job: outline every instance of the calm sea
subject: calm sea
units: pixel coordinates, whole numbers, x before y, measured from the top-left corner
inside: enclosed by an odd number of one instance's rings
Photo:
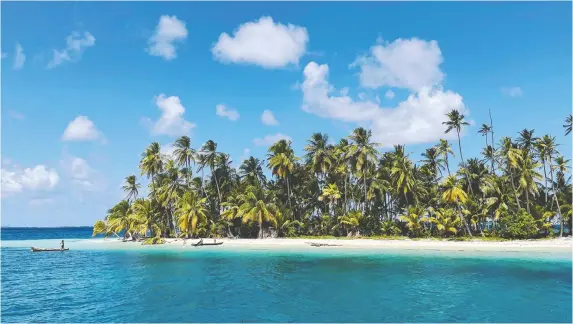
[[[457,257],[442,254],[433,256],[384,252],[357,253],[252,251],[237,251],[206,249],[174,252],[166,249],[112,250],[94,249],[47,253],[31,253],[27,247],[17,247],[17,241],[52,240],[55,246],[60,238],[69,240],[68,246],[73,245],[74,240],[91,238],[91,228],[60,228],[56,229],[2,229],[2,257],[1,310],[2,322],[409,322],[572,322],[572,260],[547,258]]]

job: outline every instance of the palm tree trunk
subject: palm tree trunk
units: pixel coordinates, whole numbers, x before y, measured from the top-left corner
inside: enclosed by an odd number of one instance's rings
[[[553,195],[555,201],[557,205],[557,208],[560,219],[560,237],[563,237],[563,228],[564,224],[563,217],[561,213],[560,205],[556,195],[556,190],[554,184],[553,168],[551,168],[552,162],[551,156],[549,156],[549,162],[550,168],[551,180]]]
[[[545,158],[542,158],[543,167],[544,175],[544,181],[545,189],[544,187],[545,199],[545,203],[547,204],[548,199],[547,180],[546,163]]]
[[[263,239],[263,227],[262,218],[259,218],[259,238],[262,239]]]
[[[214,167],[213,165],[213,168],[211,168],[212,177],[214,178],[216,185],[218,196],[218,202],[219,208],[220,208],[222,197],[221,199],[221,195],[219,187],[217,178],[215,173],[213,169]]]
[[[347,205],[348,207],[347,198],[347,177],[348,176],[344,175],[344,211],[346,214],[347,210]]]
[[[509,167],[508,170],[509,170],[511,183],[514,193],[516,201],[519,210],[521,207],[519,199],[516,188],[515,187],[513,176],[513,172],[511,171],[511,167]]]
[[[459,216],[463,223],[467,233],[471,238],[472,236],[471,231],[465,218],[463,215],[463,214],[459,205],[457,204],[456,204],[459,214]]]
[[[461,140],[460,135],[458,130],[457,132],[458,140],[458,144],[459,148],[460,156],[462,163],[462,165],[466,171],[466,177],[468,184],[469,191],[473,197],[473,190],[470,179],[469,172],[466,167],[462,152],[461,144]]]
[[[451,175],[450,169],[449,168],[449,164],[448,153],[446,152],[445,158],[447,171],[449,176]]]
[[[530,210],[530,204],[528,191],[526,188],[525,192],[526,198],[526,209],[529,214],[531,213]]]
[[[292,206],[290,192],[290,188],[288,174],[285,175],[285,176],[287,188],[287,198],[289,206],[289,207],[293,213],[294,216],[294,210],[293,212]],[[296,220],[296,217],[295,218]]]

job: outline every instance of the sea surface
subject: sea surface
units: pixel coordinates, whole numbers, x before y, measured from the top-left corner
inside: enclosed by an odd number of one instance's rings
[[[118,249],[107,250],[102,243],[91,249],[74,248],[75,244],[91,238],[91,228],[25,229],[2,229],[1,256],[1,312],[2,322],[222,322],[529,322],[572,322],[572,258],[555,257],[550,253],[534,257],[528,255],[507,257],[496,255],[453,255],[442,253],[434,255],[383,251],[361,253],[315,249],[313,253],[302,251],[204,249],[200,248],[175,251],[168,248]],[[31,253],[28,244],[57,246],[60,239],[66,239],[67,252]]]

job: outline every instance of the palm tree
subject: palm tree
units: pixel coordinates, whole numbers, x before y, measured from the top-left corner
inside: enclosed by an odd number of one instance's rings
[[[337,200],[341,198],[341,195],[339,190],[335,183],[334,185],[334,183],[328,185],[323,189],[322,194],[318,199],[320,201],[326,200],[328,203],[331,214],[334,218],[334,207],[337,201]]]
[[[425,152],[421,154],[425,159],[420,162],[425,163],[432,172],[434,176],[436,181],[438,181],[438,172],[440,177],[442,176],[442,171],[444,168],[443,164],[445,161],[441,157],[439,149],[435,147],[427,148]]]
[[[565,135],[569,135],[570,134],[572,130],[572,126],[573,120],[572,114],[570,114],[566,117],[565,122],[566,123],[562,126],[565,128]]]
[[[358,236],[360,235],[360,228],[364,220],[364,215],[362,212],[355,210],[356,211],[351,211],[345,215],[338,217],[338,224],[333,227],[333,231],[337,229],[341,226],[347,227],[347,236],[351,235]]]
[[[188,169],[191,167],[191,163],[195,163],[195,156],[196,152],[191,146],[191,139],[187,136],[182,136],[176,140],[174,146],[175,149],[173,153],[175,160],[179,166],[183,166]]]
[[[106,216],[107,226],[110,232],[114,233],[116,235],[125,230],[124,237],[131,237],[130,226],[130,218],[129,220],[130,212],[130,206],[128,200],[122,200],[112,208],[108,211],[108,215]]]
[[[343,178],[344,186],[344,212],[348,212],[347,185],[349,182],[351,173],[349,172],[349,168],[350,158],[348,153],[350,145],[347,138],[342,138],[339,142],[335,147],[333,153],[335,157],[336,166],[334,172],[335,174],[339,175]]]
[[[517,142],[520,148],[524,150],[528,153],[530,153],[533,147],[537,140],[538,139],[534,137],[534,129],[530,130],[526,129],[524,129],[519,133],[519,137],[517,138]]]
[[[353,142],[348,149],[348,155],[354,163],[353,167],[358,176],[363,179],[364,193],[364,199],[363,212],[364,214],[367,202],[367,184],[366,179],[368,175],[369,165],[375,165],[378,154],[376,148],[380,145],[377,143],[371,142],[372,132],[361,127],[355,129],[349,137]]]
[[[462,213],[460,204],[464,204],[468,197],[466,192],[461,188],[457,179],[453,176],[448,176],[441,185],[444,191],[442,195],[442,200],[448,203],[455,205],[459,212],[459,216],[466,230],[466,233],[471,237],[472,235],[466,220]]]
[[[416,237],[421,235],[423,228],[423,224],[428,220],[426,216],[424,216],[425,211],[421,207],[417,206],[409,206],[405,214],[402,215],[398,218],[402,221],[405,222],[410,234]]]
[[[331,167],[333,163],[330,153],[331,148],[328,144],[328,134],[314,133],[311,137],[304,149],[307,153],[305,156],[307,164],[314,173],[318,175],[322,176],[323,180],[325,174]]]
[[[395,154],[393,163],[391,169],[391,176],[397,190],[403,194],[407,205],[409,204],[408,199],[408,193],[412,192],[415,186],[414,168],[411,162],[408,157],[403,154],[403,147],[399,146],[394,147],[399,154]]]
[[[478,131],[481,135],[485,137],[486,144],[486,148],[488,145],[488,138],[487,136],[492,130],[491,126],[490,126],[486,124],[482,124],[481,128]]]
[[[246,180],[248,184],[254,185],[261,186],[261,184],[265,183],[266,179],[262,169],[263,165],[263,161],[261,161],[257,158],[251,156],[249,159],[244,161],[239,168],[239,174],[241,178]]]
[[[488,145],[483,149],[481,153],[484,157],[484,161],[487,162],[489,162],[491,165],[491,172],[494,173],[495,173],[495,166],[496,156],[496,152],[493,147],[494,146]]]
[[[132,206],[132,212],[130,216],[130,229],[129,229],[132,233],[136,233],[145,236],[148,231],[151,232],[152,236],[159,234],[157,226],[154,226],[158,217],[158,213],[152,201],[153,200],[139,199],[135,200]]]
[[[218,197],[218,203],[220,206],[222,199],[217,177],[216,178],[215,171],[218,154],[217,149],[217,143],[211,140],[209,140],[202,146],[200,154],[201,154],[199,171],[203,171],[206,165],[208,166],[211,172],[212,178],[214,179],[217,191]]]
[[[126,200],[129,202],[132,199],[130,198],[137,199],[138,191],[140,187],[140,183],[137,183],[136,177],[135,175],[131,175],[125,178],[125,183],[122,187],[122,188],[127,194]]]
[[[514,193],[518,209],[521,209],[521,207],[514,180],[514,169],[517,169],[518,161],[521,157],[517,148],[515,148],[510,137],[503,137],[501,140],[500,151],[499,153],[505,165],[507,171],[509,175],[510,182],[512,186]]]
[[[458,144],[461,162],[463,166],[465,163],[462,152],[460,133],[463,126],[469,126],[470,124],[464,120],[465,116],[455,109],[446,114],[449,119],[441,124],[448,126],[444,133],[449,133],[453,129],[455,129],[457,134],[458,140]],[[471,186],[469,191],[473,194],[471,191]],[[469,178],[468,181],[469,183]]]
[[[294,155],[294,151],[291,146],[292,142],[282,139],[270,147],[267,154],[268,160],[268,166],[272,169],[272,174],[276,176],[280,179],[285,179],[287,190],[287,199],[291,210],[292,210],[291,193],[289,182],[289,176],[293,171],[295,166],[295,162],[299,159]]]
[[[243,216],[241,221],[245,224],[252,222],[257,222],[259,227],[259,232],[258,236],[261,240],[263,237],[263,222],[269,222],[274,224],[276,229],[276,219],[277,209],[275,205],[265,202],[265,198],[259,189],[258,196],[255,190],[246,193],[243,198],[243,202],[240,208]]]
[[[517,164],[518,176],[519,190],[525,194],[526,200],[526,209],[528,213],[531,213],[530,206],[529,194],[535,195],[538,193],[538,189],[536,181],[541,180],[541,175],[536,171],[541,165],[535,162],[531,156],[525,148],[524,149],[521,154],[521,158],[518,159]]]
[[[448,173],[448,175],[451,175],[449,167],[449,161],[448,156],[450,155],[455,156],[453,151],[448,141],[441,139],[440,138],[438,146],[436,147],[439,153],[444,159]]]
[[[178,202],[178,209],[176,213],[178,220],[178,225],[182,233],[189,237],[190,233],[192,236],[196,234],[197,225],[201,223],[206,223],[207,219],[207,215],[206,198],[200,198],[194,191],[187,191]]]
[[[142,156],[139,167],[141,171],[141,175],[146,175],[150,180],[151,187],[153,192],[155,191],[155,176],[163,171],[163,161],[161,155],[161,148],[158,142],[152,142],[148,147]],[[158,199],[155,196],[154,199]]]
[[[460,224],[460,218],[454,216],[455,211],[453,209],[445,208],[440,208],[436,210],[432,208],[430,208],[429,212],[434,215],[429,218],[430,222],[436,225],[436,227],[441,236],[444,236],[448,233],[457,234],[458,230],[457,228]]]
[[[555,142],[555,137],[548,137],[547,142],[543,141],[543,149],[545,152],[548,160],[550,172],[550,177],[551,177],[550,181],[554,200],[557,205],[557,212],[560,217],[560,237],[564,236],[563,235],[563,230],[564,222],[563,215],[560,213],[561,209],[559,202],[557,198],[557,191],[555,185],[554,179],[555,179],[553,171],[556,169],[553,165],[553,157],[558,153],[556,147],[558,146]]]

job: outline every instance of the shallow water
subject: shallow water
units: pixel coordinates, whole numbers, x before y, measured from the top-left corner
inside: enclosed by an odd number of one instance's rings
[[[6,241],[2,240],[2,322],[288,322],[572,322],[572,260],[550,254],[534,256],[522,255],[439,253],[424,252],[319,250],[305,251],[268,250],[178,249],[159,248],[143,249],[105,249],[93,241],[79,241],[92,248],[74,249],[67,252],[31,253],[22,240]],[[52,239],[51,235],[34,237]],[[34,242],[48,244],[52,240]]]

